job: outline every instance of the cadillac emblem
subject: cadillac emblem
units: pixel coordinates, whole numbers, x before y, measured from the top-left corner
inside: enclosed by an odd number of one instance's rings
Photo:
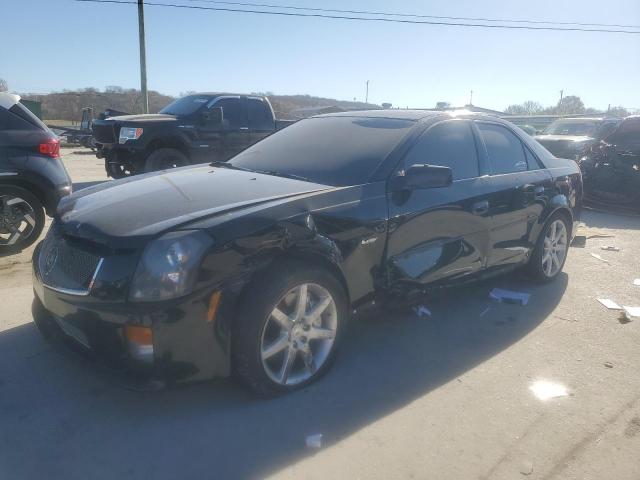
[[[56,262],[58,258],[58,253],[59,253],[57,245],[54,245],[50,248],[49,248],[45,255],[43,272],[45,275],[49,275],[55,266]]]

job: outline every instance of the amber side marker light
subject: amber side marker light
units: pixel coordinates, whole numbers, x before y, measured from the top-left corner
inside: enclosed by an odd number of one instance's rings
[[[153,361],[154,356],[153,343],[153,334],[151,328],[136,326],[125,326],[124,333],[125,338],[128,340],[130,354],[134,359],[147,362]]]
[[[207,316],[207,322],[213,322],[215,319],[220,302],[221,296],[221,291],[215,291],[210,298],[208,311]]]

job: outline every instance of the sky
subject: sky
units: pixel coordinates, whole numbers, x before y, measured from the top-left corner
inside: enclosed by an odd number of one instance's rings
[[[145,8],[148,82],[149,89],[173,95],[188,91],[272,92],[276,94],[305,94],[363,102],[368,79],[370,103],[390,102],[396,107],[432,107],[440,100],[459,106],[467,104],[473,89],[473,105],[502,110],[512,103],[534,100],[546,106],[557,104],[562,89],[565,95],[579,95],[587,106],[606,110],[608,104],[640,109],[640,35],[469,28],[285,17],[153,7]],[[136,5],[81,3],[70,0],[0,0],[0,19],[4,19],[0,33],[0,78],[6,79],[11,91],[35,93],[113,85],[129,88],[140,87],[137,17]],[[510,0],[396,0],[392,2],[380,0],[246,0],[258,3],[454,16],[640,25],[640,0]],[[185,0],[153,0],[159,2],[217,6]]]

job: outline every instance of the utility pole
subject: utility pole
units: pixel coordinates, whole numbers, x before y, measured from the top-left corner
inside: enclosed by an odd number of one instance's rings
[[[473,103],[473,90],[470,91],[470,96],[469,105],[471,106],[473,105],[472,101]]]
[[[365,103],[368,103],[369,84],[369,80],[367,80],[366,83],[366,90]]]
[[[140,63],[141,84],[142,106],[143,113],[149,113],[147,84],[146,63],[146,49],[145,42],[144,19],[144,13],[143,0],[138,0],[138,11],[139,33]]]
[[[563,90],[560,90],[560,98],[559,103],[561,103],[563,99]]]

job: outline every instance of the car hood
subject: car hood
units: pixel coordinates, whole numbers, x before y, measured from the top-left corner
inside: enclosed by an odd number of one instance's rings
[[[108,120],[113,120],[113,121],[130,123],[133,122],[147,123],[150,122],[167,122],[176,121],[177,117],[173,115],[163,114],[141,114],[137,115],[124,115],[112,117],[108,117]]]
[[[66,234],[104,244],[114,248],[134,247],[151,237],[193,222],[262,204],[266,204],[334,187],[268,175],[203,165],[153,173],[115,181],[110,181],[78,191],[60,202],[56,216],[59,226]]]

